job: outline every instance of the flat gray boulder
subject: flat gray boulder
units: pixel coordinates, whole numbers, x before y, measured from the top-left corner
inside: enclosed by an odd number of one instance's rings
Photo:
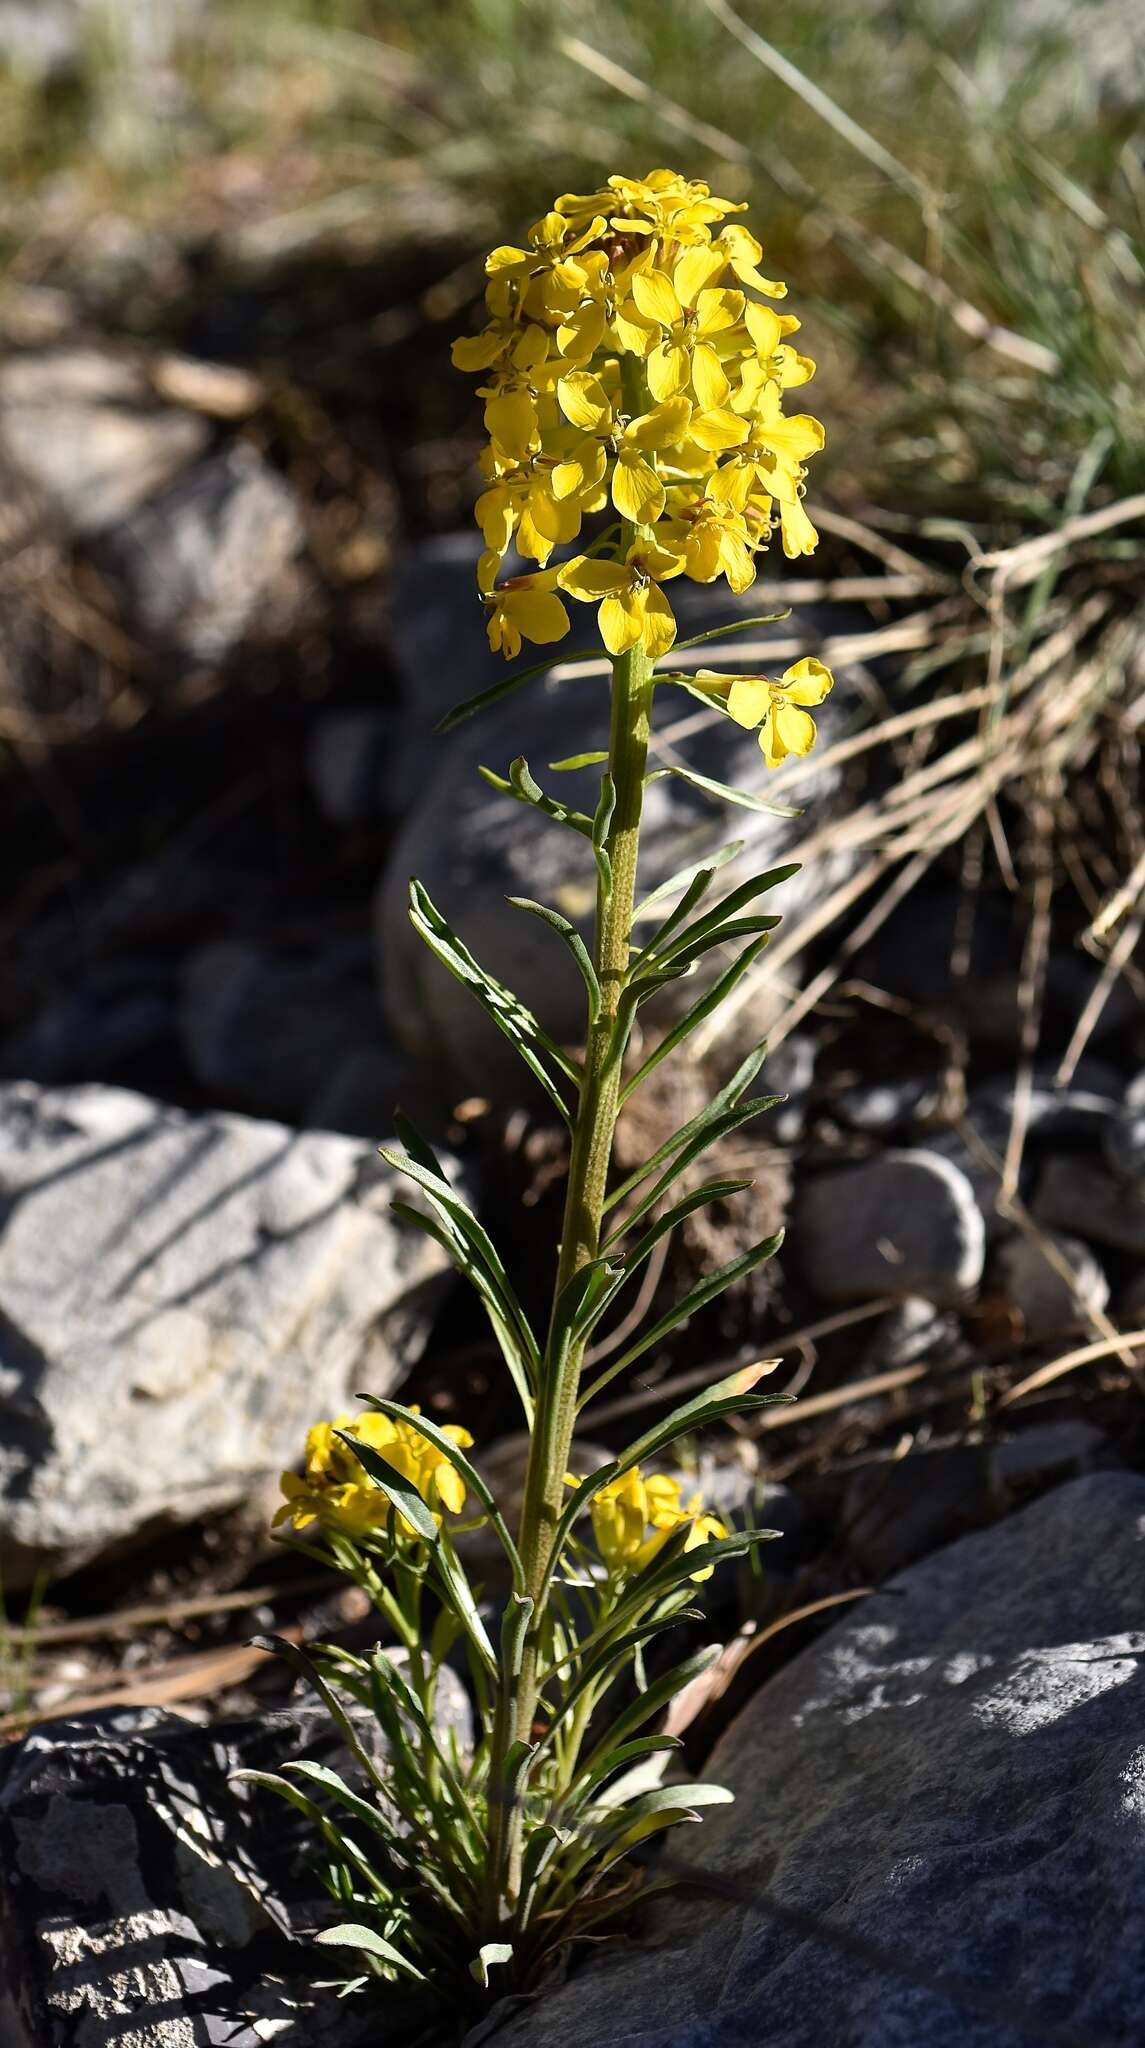
[[[668,1856],[700,1889],[660,1911],[636,1946],[587,1965],[550,1998],[513,2016],[496,2037],[498,2048],[808,2048],[1049,2048],[1136,2048],[1145,2008],[1145,1477],[1107,1471],[1074,1481],[1007,1520],[931,1556],[867,1601],[763,1688],[735,1721],[703,1771],[735,1792],[737,1802],[674,1838]]]
[[[955,1163],[928,1148],[890,1150],[857,1165],[807,1178],[798,1192],[792,1242],[814,1292],[826,1300],[857,1301],[885,1295],[918,1296],[937,1303],[956,1303],[973,1292],[983,1273],[987,1229],[971,1182]]]
[[[43,1568],[57,1575],[165,1526],[243,1503],[260,1482],[298,1458],[307,1426],[349,1402],[358,1387],[384,1394],[396,1385],[423,1345],[444,1256],[427,1238],[388,1213],[397,1178],[361,1140],[221,1114],[196,1117],[133,1093],[95,1085],[46,1090],[22,1081],[0,1087],[0,1568],[9,1589]]]

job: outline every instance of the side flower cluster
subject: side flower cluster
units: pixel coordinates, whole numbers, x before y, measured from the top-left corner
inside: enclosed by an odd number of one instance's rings
[[[279,1487],[285,1499],[272,1520],[275,1528],[288,1524],[300,1531],[316,1525],[360,1541],[393,1528],[399,1539],[414,1540],[417,1533],[398,1510],[394,1509],[385,1493],[374,1486],[342,1437],[349,1435],[379,1453],[401,1477],[411,1482],[435,1516],[461,1513],[467,1492],[458,1471],[434,1444],[408,1423],[370,1411],[355,1418],[344,1414],[313,1426],[306,1436],[303,1473],[283,1472]],[[463,1450],[474,1441],[465,1429],[449,1424],[443,1432]]]
[[[671,1533],[687,1524],[684,1553],[729,1534],[727,1527],[706,1508],[698,1492],[685,1500],[680,1480],[663,1473],[644,1474],[638,1465],[600,1489],[590,1507],[595,1545],[611,1579],[637,1574],[653,1561]],[[697,1582],[711,1577],[713,1568],[710,1564],[691,1575]]]
[[[676,638],[676,621],[664,586],[680,575],[744,592],[757,576],[757,559],[776,531],[789,558],[812,553],[819,538],[803,504],[807,462],[824,444],[824,428],[810,414],[784,411],[785,394],[806,384],[816,368],[789,340],[801,323],[767,301],[783,301],[787,286],[762,274],[760,245],[745,227],[727,218],[742,209],[668,170],[637,181],[615,175],[595,194],[562,196],[530,231],[527,247],[497,247],[487,259],[487,326],[453,344],[453,361],[479,377],[489,441],[480,460],[487,485],[475,508],[484,543],[477,574],[491,648],[515,658],[525,640],[549,645],[570,631],[567,598],[596,605],[604,646],[617,656],[640,644],[654,660],[668,651]],[[579,540],[587,519],[604,514],[605,530],[584,551],[553,568],[552,553]],[[540,566],[534,573],[499,578],[509,547]]]

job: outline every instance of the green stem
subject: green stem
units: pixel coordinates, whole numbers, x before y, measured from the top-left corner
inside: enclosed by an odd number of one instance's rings
[[[598,1255],[605,1195],[619,1104],[622,1053],[615,1028],[628,973],[653,690],[652,660],[642,644],[614,658],[608,769],[616,798],[605,842],[611,885],[598,884],[593,959],[601,989],[600,1012],[590,1026],[573,1135],[554,1303],[582,1267]],[[552,1568],[555,1531],[563,1506],[585,1345],[583,1341],[558,1354],[550,1350],[544,1362],[531,1438],[519,1538],[526,1590],[536,1605],[512,1699],[500,1703],[490,1762],[489,1918],[502,1926],[514,1916],[523,1844],[523,1814],[500,1796],[507,1750],[513,1742],[529,1742],[538,1705],[537,1665],[543,1644],[546,1592]],[[631,416],[645,410],[647,396],[642,363],[626,355],[621,360],[625,408]],[[621,561],[643,531],[624,520],[617,555]]]

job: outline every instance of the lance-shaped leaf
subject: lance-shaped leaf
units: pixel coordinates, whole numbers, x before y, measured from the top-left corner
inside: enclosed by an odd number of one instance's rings
[[[771,1373],[778,1361],[769,1359],[743,1367],[681,1405],[647,1430],[621,1453],[611,1468],[615,1477],[656,1456],[683,1436],[698,1431],[727,1414],[750,1412],[769,1405],[789,1404],[795,1397],[787,1394],[758,1394],[755,1390],[760,1380]]]
[[[390,1464],[370,1445],[340,1429],[335,1433],[362,1466],[375,1486],[381,1490],[422,1540],[435,1545],[439,1535],[438,1523],[416,1487]]]
[[[434,1567],[442,1583],[444,1592],[461,1622],[487,1676],[495,1679],[497,1675],[497,1659],[477,1607],[468,1579],[446,1530],[442,1528],[440,1538],[432,1554]]]
[[[609,1252],[620,1237],[655,1206],[679,1176],[702,1154],[734,1131],[775,1105],[781,1098],[771,1096],[750,1098],[747,1102],[734,1104],[715,1115],[705,1111],[703,1119],[694,1120],[695,1125],[660,1177],[646,1192],[605,1242],[603,1249]],[[643,1178],[646,1167],[635,1178]]]
[[[373,1928],[362,1924],[345,1923],[321,1930],[313,1937],[320,1945],[349,1947],[382,1961],[402,1974],[418,1981],[426,1981],[423,1972]]]
[[[572,772],[590,766],[603,764],[609,757],[607,750],[594,750],[566,757],[548,764],[551,772]]]
[[[617,1772],[629,1765],[642,1762],[650,1756],[681,1749],[683,1745],[677,1736],[663,1734],[643,1737],[622,1744],[603,1758],[590,1770],[578,1773],[573,1783],[573,1809],[578,1810],[592,1799],[602,1785]]]
[[[754,939],[711,986],[680,1017],[623,1087],[620,1099],[621,1107],[664,1059],[670,1056],[701,1022],[716,1011],[753,964],[769,941],[770,933],[765,931]]]
[[[684,651],[709,643],[714,640],[736,635],[759,628],[764,628],[787,620],[791,615],[790,607],[785,607],[772,614],[741,618],[725,623],[673,644],[671,652],[674,656]]]
[[[503,1035],[507,1037],[567,1124],[571,1123],[569,1110],[540,1053],[548,1054],[562,1073],[575,1082],[578,1078],[578,1066],[543,1029],[533,1015],[517,997],[486,973],[452,930],[418,880],[410,883],[410,920],[418,934],[461,983],[467,987]]]
[[[721,1654],[721,1645],[712,1644],[693,1654],[653,1681],[646,1691],[633,1700],[610,1725],[606,1735],[584,1760],[582,1768],[589,1773],[633,1736],[695,1678],[709,1669]]]
[[[680,928],[665,926],[644,951],[641,960],[659,966],[680,953],[696,958],[704,941],[719,943],[718,933],[730,927],[741,911],[760,897],[799,872],[800,863],[794,861],[752,877],[723,898],[700,917]]]
[[[606,772],[601,781],[600,795],[592,823],[592,842],[602,900],[606,903],[611,894],[612,882],[611,860],[606,843],[608,833],[615,807],[616,795],[614,780],[610,773]]]
[[[444,735],[472,716],[513,694],[524,685],[541,675],[551,672],[555,663],[551,658],[530,665],[502,678],[492,685],[464,700],[450,710],[435,726],[435,734]],[[596,659],[600,652],[596,650],[579,650],[561,657],[561,663]]]
[[[616,1682],[633,1653],[655,1635],[677,1625],[677,1614],[648,1618],[632,1629],[601,1642],[594,1652],[587,1657],[572,1682],[567,1685],[539,1746],[543,1751],[580,1699],[604,1680],[605,1688]]]
[[[691,863],[670,876],[636,905],[633,916],[634,927],[644,922],[661,904],[670,900],[678,890],[689,892],[697,890],[688,905],[689,909],[703,896],[718,870],[742,852],[745,842],[738,838],[728,842],[713,854]],[[669,914],[674,921],[681,907],[678,903]],[[662,934],[658,933],[649,945],[655,945]]]
[[[507,899],[510,904],[538,917],[556,931],[570,952],[580,973],[588,995],[590,1023],[595,1024],[600,1013],[601,995],[599,980],[583,939],[572,923],[558,912],[534,900],[523,897],[512,896]]]
[[[649,783],[671,774],[713,798],[759,813],[787,818],[802,816],[802,808],[763,798],[753,793],[704,775],[681,764],[673,764],[653,771],[644,779]]]
[[[539,1346],[491,1239],[470,1207],[452,1187],[430,1147],[404,1115],[395,1117],[395,1131],[406,1148],[405,1155],[395,1153],[388,1148],[379,1148],[383,1158],[424,1190],[453,1240],[462,1245],[474,1263],[503,1321],[513,1330],[524,1352],[531,1380],[540,1367]]]
[[[308,1819],[339,1858],[352,1865],[361,1883],[378,1898],[386,1898],[389,1888],[364,1852],[323,1809],[320,1805],[299,1787],[283,1776],[273,1773],[244,1768],[230,1774],[232,1781],[261,1786],[274,1791]]]
[[[531,1426],[534,1404],[532,1389],[533,1361],[507,1317],[497,1290],[463,1238],[440,1218],[430,1217],[408,1203],[395,1199],[391,1204],[391,1211],[398,1218],[427,1235],[442,1247],[462,1275],[473,1286],[483,1305],[523,1406],[527,1425]]]
[[[429,1418],[399,1403],[366,1394],[359,1394],[355,1398],[395,1421],[401,1421],[433,1445],[461,1476],[467,1487],[480,1502],[494,1531],[501,1542],[511,1567],[515,1585],[520,1590],[523,1586],[524,1576],[518,1552],[491,1489],[460,1446]]]
[[[576,1333],[582,1336],[590,1335],[623,1288],[646,1261],[664,1237],[702,1207],[744,1191],[753,1185],[751,1178],[719,1178],[711,1181],[685,1195],[651,1226],[637,1242],[612,1265],[598,1260],[595,1267],[610,1277],[608,1283],[576,1318]]]
[[[566,825],[587,839],[592,837],[592,820],[585,814],[546,794],[533,775],[525,758],[521,755],[511,763],[507,779],[482,765],[478,772],[491,787],[537,809],[554,821]]]
[[[469,1965],[470,1973],[482,1987],[488,1988],[490,1983],[489,1968],[506,1965],[512,1961],[514,1951],[511,1943],[499,1943],[491,1942],[482,1945],[477,1956]]]
[[[603,1206],[606,1214],[664,1164],[686,1148],[692,1140],[718,1125],[724,1113],[737,1105],[761,1066],[766,1054],[766,1045],[759,1045],[743,1060],[728,1081],[707,1106],[669,1137],[648,1159],[609,1194]],[[712,1140],[705,1138],[701,1151]]]
[[[578,1405],[583,1406],[648,1350],[663,1340],[670,1332],[774,1255],[782,1244],[784,1235],[781,1230],[747,1250],[695,1284],[686,1295],[651,1326],[588,1388]]]

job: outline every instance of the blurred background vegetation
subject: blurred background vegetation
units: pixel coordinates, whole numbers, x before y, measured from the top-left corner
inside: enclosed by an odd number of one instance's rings
[[[479,249],[528,223],[549,193],[668,161],[750,200],[774,271],[790,278],[821,370],[817,407],[832,422],[829,484],[838,502],[874,504],[890,517],[944,516],[1011,529],[1052,520],[1079,487],[1132,488],[1144,454],[1142,31],[1132,0],[864,0],[796,0],[777,14],[752,0],[663,0],[629,7],[591,0],[174,0],[162,8],[137,0],[4,0],[0,29],[9,57],[0,85],[0,244],[10,284],[42,295],[24,318],[50,320],[49,291],[72,291],[105,327],[247,360],[309,359],[311,388],[346,388],[368,374],[379,410],[420,442],[416,517],[447,524],[459,510],[450,436],[465,429],[470,393],[446,377],[447,341],[480,285]]]

